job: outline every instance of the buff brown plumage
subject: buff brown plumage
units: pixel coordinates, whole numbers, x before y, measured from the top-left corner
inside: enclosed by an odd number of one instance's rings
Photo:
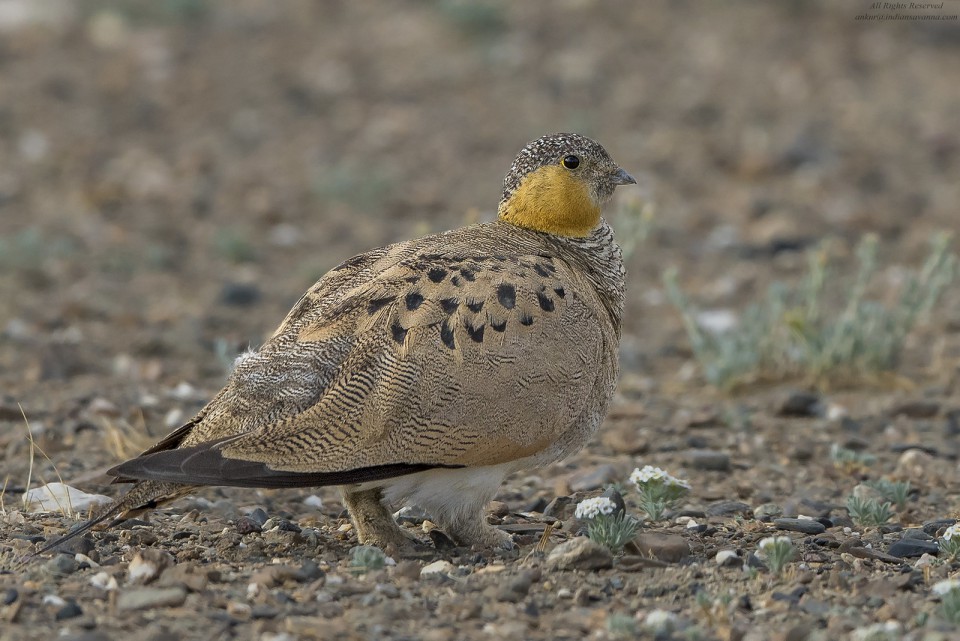
[[[509,547],[511,537],[485,523],[482,511],[508,473],[558,460],[581,449],[601,424],[616,386],[617,354],[624,295],[624,267],[610,227],[600,217],[601,208],[617,186],[634,182],[595,141],[575,134],[555,134],[531,142],[519,154],[505,179],[498,220],[379,248],[351,258],[330,271],[305,294],[261,348],[240,356],[225,387],[197,416],[148,451],[110,470],[117,480],[136,482],[133,489],[68,537],[108,518],[152,507],[206,484],[257,487],[340,486],[361,543],[403,548],[410,542],[393,520],[384,502],[419,504],[457,543]]]

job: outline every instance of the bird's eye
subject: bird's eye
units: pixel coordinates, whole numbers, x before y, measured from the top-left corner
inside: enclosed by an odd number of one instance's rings
[[[577,168],[580,164],[580,158],[575,155],[568,155],[563,158],[562,165],[566,168],[572,170]]]

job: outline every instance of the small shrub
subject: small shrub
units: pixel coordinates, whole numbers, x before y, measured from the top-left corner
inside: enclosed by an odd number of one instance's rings
[[[694,353],[707,381],[721,389],[729,390],[754,381],[799,377],[821,386],[840,381],[870,380],[897,367],[906,337],[920,318],[931,310],[957,274],[957,258],[948,250],[951,234],[941,233],[932,238],[930,254],[919,273],[910,275],[901,289],[899,299],[890,306],[866,298],[866,292],[877,271],[877,237],[867,235],[855,250],[860,265],[846,292],[827,292],[827,285],[840,282],[830,271],[825,244],[809,255],[807,276],[800,285],[790,288],[780,283],[771,286],[765,298],[746,309],[734,327],[722,332],[707,332],[698,321],[698,311],[678,286],[676,269],[663,274],[667,295],[680,312]],[[841,309],[832,311],[825,302],[838,296],[847,303]]]
[[[784,536],[764,537],[758,544],[757,555],[770,569],[774,573],[778,575],[782,573],[783,569],[796,557],[796,550],[791,538]]]
[[[863,527],[879,526],[888,522],[892,517],[891,503],[887,502],[880,503],[873,499],[850,496],[847,501],[847,508],[850,516],[858,526]]]
[[[621,510],[617,510],[616,504],[608,497],[598,497],[582,500],[575,509],[575,517],[586,522],[587,534],[590,539],[608,548],[614,553],[620,552],[623,548],[636,534],[639,525],[636,519],[627,515]]]
[[[675,478],[660,468],[648,465],[640,469],[635,469],[630,476],[630,481],[635,485],[640,496],[639,501],[639,507],[651,521],[660,521],[667,509],[672,509],[678,504],[679,500],[689,492],[690,486],[687,481]]]

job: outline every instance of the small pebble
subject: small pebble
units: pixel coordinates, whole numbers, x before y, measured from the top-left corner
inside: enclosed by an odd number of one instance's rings
[[[742,561],[734,550],[721,550],[715,555],[715,560],[718,566],[723,567],[738,567],[742,565]]]
[[[807,534],[819,534],[825,532],[826,528],[823,524],[815,520],[794,518],[778,518],[773,521],[774,526],[779,529],[799,532]]]
[[[729,454],[720,451],[704,449],[696,449],[688,452],[686,457],[689,464],[692,468],[709,471],[728,471],[732,468]]]
[[[258,507],[249,513],[247,516],[255,522],[262,527],[267,521],[269,517],[267,513],[263,509]]]
[[[757,507],[753,510],[754,518],[763,521],[769,521],[783,515],[783,509],[778,504],[772,503],[766,503]]]
[[[262,529],[261,524],[249,516],[243,516],[238,518],[235,524],[235,529],[239,534],[244,535],[254,533],[261,533]]]
[[[420,571],[420,578],[424,578],[433,575],[445,575],[449,576],[456,568],[448,561],[442,560],[438,560],[423,567]]]
[[[719,501],[708,506],[705,511],[705,516],[730,516],[738,514],[747,515],[752,515],[752,510],[751,506],[743,502],[735,501]]]
[[[57,554],[54,558],[47,562],[45,567],[52,573],[58,575],[68,575],[74,573],[78,568],[78,564],[74,558],[65,554]]]
[[[814,393],[805,391],[793,391],[781,400],[776,410],[777,415],[783,417],[788,417],[809,418],[818,416],[822,411],[822,406],[820,396]]]
[[[59,621],[74,618],[82,615],[83,611],[77,603],[71,600],[69,601],[56,612],[55,619]]]
[[[613,556],[608,548],[585,537],[581,536],[557,545],[549,554],[546,561],[547,567],[558,570],[593,570],[613,567]]]
[[[19,597],[19,591],[15,588],[9,588],[4,591],[4,593],[2,601],[2,605],[9,605],[15,602]]]

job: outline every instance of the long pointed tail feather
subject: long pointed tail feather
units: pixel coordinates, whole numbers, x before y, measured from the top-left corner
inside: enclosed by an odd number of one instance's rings
[[[112,517],[118,517],[107,524],[108,529],[143,512],[173,500],[191,492],[195,486],[173,483],[149,481],[142,481],[133,486],[128,492],[111,503],[96,509],[88,520],[76,526],[62,536],[46,544],[27,558],[32,558],[59,547],[65,543],[83,534]]]

